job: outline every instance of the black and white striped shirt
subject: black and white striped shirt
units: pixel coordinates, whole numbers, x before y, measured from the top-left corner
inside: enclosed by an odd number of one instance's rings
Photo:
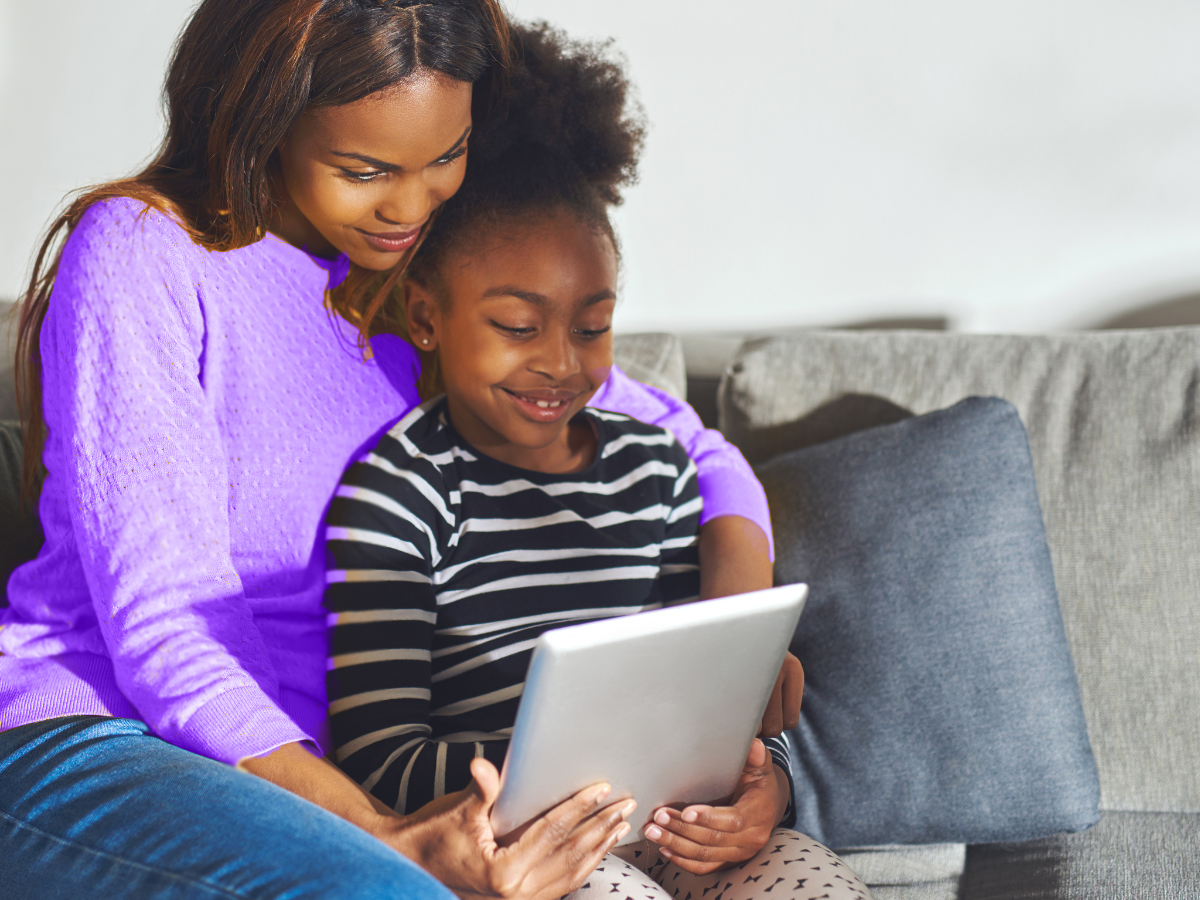
[[[694,464],[669,432],[612,412],[584,409],[598,436],[595,460],[585,471],[569,474],[547,474],[517,468],[474,451],[452,427],[442,398],[413,409],[347,471],[328,513],[327,543],[330,561],[326,597],[332,636],[327,675],[331,725],[338,765],[381,800],[401,812],[415,810],[434,798],[469,785],[469,760],[480,755],[502,765],[533,646],[542,631],[582,621],[628,614],[697,598],[699,583],[697,535],[701,503]],[[787,760],[782,742],[767,743],[777,761]]]

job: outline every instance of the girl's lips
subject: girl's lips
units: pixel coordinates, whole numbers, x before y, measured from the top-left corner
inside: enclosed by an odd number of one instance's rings
[[[528,419],[538,423],[547,424],[558,421],[569,411],[577,394],[562,395],[549,392],[516,392],[503,388],[504,393],[512,399],[519,412]]]
[[[422,229],[419,227],[408,232],[401,232],[378,234],[358,229],[363,236],[367,244],[379,252],[392,253],[405,251],[415,243]]]

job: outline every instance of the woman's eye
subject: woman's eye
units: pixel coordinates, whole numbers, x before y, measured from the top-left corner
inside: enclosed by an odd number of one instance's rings
[[[441,158],[434,163],[434,165],[447,165],[459,159],[465,155],[467,151],[467,147],[463,146],[453,152]]]
[[[380,176],[387,173],[383,171],[368,171],[366,172],[344,169],[342,170],[344,177],[356,183],[368,183],[375,180]]]
[[[611,330],[611,326],[606,326],[600,329],[576,329],[576,334],[586,339],[593,339],[607,333]]]

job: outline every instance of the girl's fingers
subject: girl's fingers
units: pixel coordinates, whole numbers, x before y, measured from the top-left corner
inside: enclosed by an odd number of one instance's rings
[[[666,807],[655,812],[654,823],[670,831],[695,839],[700,835],[711,832],[714,836],[714,842],[718,842],[716,835],[732,836],[745,830],[747,826],[744,815],[735,807],[688,806],[682,812]]]
[[[684,861],[693,861],[699,864],[740,862],[754,855],[745,848],[736,844],[720,843],[708,843],[693,840],[665,829],[659,829],[659,837],[650,839],[650,831],[653,826],[649,826],[646,830],[647,837],[660,848],[664,856],[673,862],[690,871],[695,871],[686,865]],[[723,841],[728,841],[732,836],[722,834]],[[716,835],[721,833],[711,832]]]

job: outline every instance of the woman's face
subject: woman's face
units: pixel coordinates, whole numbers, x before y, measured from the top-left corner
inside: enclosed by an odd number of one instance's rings
[[[351,104],[306,111],[278,150],[281,207],[275,231],[291,243],[323,256],[344,252],[355,264],[376,271],[394,267],[415,241],[434,209],[458,191],[465,173],[467,139],[471,129],[471,84],[424,70],[391,87]]]

